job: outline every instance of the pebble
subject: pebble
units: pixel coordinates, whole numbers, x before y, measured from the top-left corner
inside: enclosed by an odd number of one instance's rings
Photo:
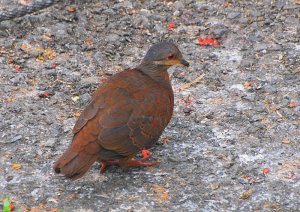
[[[24,137],[22,135],[18,135],[14,137],[13,137],[11,141],[11,143],[13,143],[22,139]]]
[[[46,141],[42,143],[47,147],[54,147],[57,142],[57,138],[50,138]]]
[[[230,19],[234,19],[241,15],[241,13],[239,12],[230,12],[229,14],[228,12],[227,18]]]

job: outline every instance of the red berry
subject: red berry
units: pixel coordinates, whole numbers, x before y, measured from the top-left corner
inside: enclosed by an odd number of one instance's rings
[[[175,28],[175,24],[174,23],[170,23],[166,26],[170,29],[171,29]]]
[[[265,168],[262,170],[263,174],[267,174],[271,171],[270,170],[269,168]]]

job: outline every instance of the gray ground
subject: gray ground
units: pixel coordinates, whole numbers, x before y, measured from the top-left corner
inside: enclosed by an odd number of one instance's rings
[[[8,195],[22,211],[33,208],[37,211],[60,209],[64,211],[300,211],[300,155],[299,151],[300,117],[300,3],[296,0],[223,1],[219,0],[209,1],[181,0],[177,1],[83,0],[71,4],[66,1],[30,16],[0,23],[0,200]],[[72,182],[53,173],[52,166],[54,162],[68,146],[72,137],[71,130],[78,114],[88,102],[94,90],[101,84],[101,80],[125,68],[136,66],[151,44],[168,37],[175,41],[191,64],[190,69],[174,68],[170,72],[175,93],[175,112],[172,120],[162,137],[153,149],[153,158],[163,163],[155,168],[122,169],[117,167],[109,167],[103,177],[98,174],[99,164],[95,164],[82,179]],[[201,46],[197,44],[197,37],[213,37],[221,40],[221,47]],[[178,88],[204,74],[204,78],[197,84],[183,90]],[[176,29],[169,29],[165,26],[173,21],[176,25]],[[77,8],[76,12],[67,12],[69,5]],[[22,164],[22,169],[13,169],[12,164]],[[263,174],[263,168],[269,168],[269,173]],[[17,65],[21,67],[20,71],[15,70]]]

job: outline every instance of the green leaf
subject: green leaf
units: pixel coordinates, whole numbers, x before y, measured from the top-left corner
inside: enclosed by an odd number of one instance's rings
[[[10,207],[10,202],[9,197],[6,197],[4,201],[3,208],[3,212],[11,212]]]

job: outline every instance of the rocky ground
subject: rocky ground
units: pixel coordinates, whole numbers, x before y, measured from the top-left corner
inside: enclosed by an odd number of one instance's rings
[[[300,2],[296,0],[223,1],[219,0],[138,1],[130,0],[80,0],[71,2],[65,1],[47,9],[25,17],[0,23],[0,200],[8,195],[20,211],[54,211],[58,209],[65,211],[298,211],[300,207],[300,105]],[[73,182],[53,173],[52,165],[70,143],[72,136],[71,130],[80,112],[89,101],[93,92],[105,78],[126,68],[137,66],[150,45],[164,39],[174,39],[191,65],[189,69],[173,68],[170,72],[175,93],[175,111],[172,121],[153,150],[153,159],[160,160],[162,164],[153,168],[122,169],[110,166],[102,177],[98,174],[99,164],[95,165],[82,179]],[[200,46],[197,38],[215,38],[221,42],[221,46]],[[5,2],[9,5],[17,2],[2,0],[0,8],[5,9]],[[175,23],[175,28],[168,28],[168,23]],[[197,83],[188,84],[196,79]]]

